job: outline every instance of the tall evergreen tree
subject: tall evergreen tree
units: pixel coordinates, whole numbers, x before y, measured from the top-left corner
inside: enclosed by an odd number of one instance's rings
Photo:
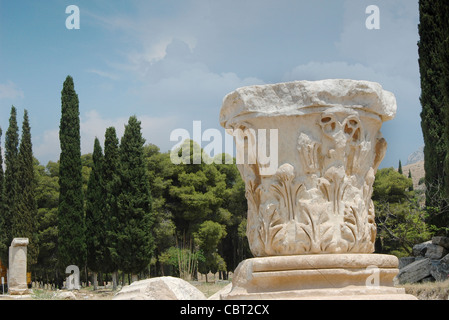
[[[59,164],[55,162],[49,161],[46,167],[35,162],[35,170],[37,183],[36,192],[36,200],[38,208],[38,220],[39,250],[38,263],[33,269],[33,275],[45,283],[55,282],[58,273],[57,254],[57,247],[58,237],[57,222],[59,195],[59,185],[58,180]]]
[[[94,289],[96,289],[96,273],[101,272],[103,268],[103,262],[105,259],[107,247],[106,246],[106,227],[104,219],[105,203],[105,191],[102,174],[103,160],[103,155],[101,146],[98,138],[95,138],[93,154],[93,167],[89,177],[86,198],[86,210],[85,219],[86,231],[87,253],[87,267],[95,273],[94,284]]]
[[[438,15],[439,23],[441,26],[441,32],[440,50],[441,60],[442,76],[440,85],[443,95],[443,99],[445,107],[445,138],[447,146],[446,152],[445,165],[445,194],[446,198],[449,198],[449,1],[438,1]]]
[[[446,213],[440,210],[445,206],[441,203],[444,196],[443,189],[444,191],[445,178],[444,163],[447,153],[447,141],[445,134],[447,124],[445,118],[448,106],[444,104],[441,88],[441,81],[443,75],[441,54],[442,30],[441,19],[438,19],[439,9],[440,3],[446,0],[419,0],[420,19],[419,24],[419,33],[420,39],[418,43],[419,60],[419,64],[421,79],[421,97],[420,99],[422,107],[421,118],[421,124],[425,145],[424,149],[425,171],[426,197],[426,204],[431,213],[429,221],[430,223],[439,227],[446,226],[448,218]]]
[[[4,185],[5,191],[5,205],[4,218],[5,234],[6,246],[8,249],[13,238],[12,229],[13,221],[13,217],[16,212],[17,206],[18,182],[18,170],[19,166],[18,155],[19,135],[19,131],[17,123],[17,113],[16,108],[12,105],[10,116],[8,129],[5,136],[5,163],[6,167],[5,174],[5,181]],[[6,255],[1,258],[4,264],[8,265],[8,254],[6,251]]]
[[[409,186],[409,191],[413,191],[414,190],[412,176],[410,168],[409,170],[408,177],[411,181],[412,179],[412,183],[410,187]]]
[[[152,209],[152,200],[149,189],[149,183],[144,155],[144,145],[145,141],[141,134],[141,124],[135,116],[132,116],[125,127],[125,131],[120,144],[120,163],[121,193],[118,198],[118,206],[120,219],[118,229],[120,233],[119,241],[117,251],[120,258],[120,269],[127,273],[131,273],[136,274],[145,270],[149,264],[154,244],[152,233],[153,218]]]
[[[403,172],[401,160],[399,160],[398,171],[398,173],[403,174]]]
[[[27,248],[27,262],[29,270],[31,270],[31,266],[36,264],[38,253],[38,241],[35,228],[37,224],[37,206],[35,196],[36,181],[34,171],[34,161],[32,149],[31,132],[27,110],[25,110],[22,128],[22,134],[19,148],[18,161],[19,166],[17,175],[18,181],[18,190],[16,212],[13,216],[12,223],[12,238],[19,237],[29,238],[29,244]]]
[[[118,229],[120,217],[117,203],[119,195],[121,191],[120,185],[119,164],[119,141],[114,127],[110,127],[106,129],[105,136],[103,171],[103,181],[106,195],[105,200],[105,218],[104,222],[107,230],[106,246],[108,249],[108,254],[104,262],[104,272],[113,272],[113,288],[116,289],[117,285],[118,266],[120,259],[118,251],[118,243],[120,236],[120,230]]]
[[[74,87],[73,77],[67,75],[61,94],[61,116],[59,136],[61,153],[60,154],[59,180],[60,190],[58,212],[58,256],[59,268],[64,269],[70,265],[77,265],[81,270],[85,267],[86,255],[85,226],[84,221],[83,192],[82,167],[81,159],[80,140],[79,100]]]
[[[6,261],[4,260],[7,255],[8,250],[6,234],[5,217],[5,208],[4,181],[3,160],[1,142],[2,131],[0,127],[0,260]]]

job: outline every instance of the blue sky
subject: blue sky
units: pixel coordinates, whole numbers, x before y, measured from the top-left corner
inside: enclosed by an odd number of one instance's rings
[[[405,163],[409,155],[423,145],[420,123],[420,85],[417,48],[418,34],[418,0],[215,0],[85,0],[81,1],[49,0],[0,0],[0,126],[3,130],[2,147],[12,104],[18,109],[18,120],[21,125],[24,109],[28,110],[31,122],[34,154],[42,164],[59,159],[60,91],[67,75],[73,76],[80,103],[82,153],[92,152],[95,136],[103,142],[105,129],[114,125],[121,136],[129,116],[136,115],[142,123],[143,138],[167,152],[176,142],[169,141],[171,130],[184,128],[192,132],[192,121],[201,120],[203,129],[220,127],[218,118],[223,96],[241,86],[299,80],[318,80],[332,78],[346,78],[375,81],[396,95],[398,106],[397,118],[384,124],[382,131],[389,145],[382,167],[397,166],[399,158]],[[366,9],[371,4],[380,8],[380,30],[369,30],[365,27]],[[80,29],[67,29],[65,23],[68,16],[65,8],[75,4],[80,10]]]

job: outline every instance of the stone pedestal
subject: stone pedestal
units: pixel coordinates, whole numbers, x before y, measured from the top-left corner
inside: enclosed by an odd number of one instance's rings
[[[387,144],[380,131],[383,122],[393,119],[396,113],[396,101],[394,95],[373,82],[338,79],[311,82],[303,81],[240,88],[225,97],[220,114],[220,124],[236,137],[237,165],[246,186],[246,197],[248,201],[247,234],[252,253],[257,259],[243,262],[236,271],[234,290],[225,298],[250,297],[264,298],[311,297],[339,296],[359,297],[368,273],[365,269],[370,265],[380,267],[381,283],[376,292],[388,294],[398,293],[392,286],[393,274],[397,273],[397,259],[378,255],[367,258],[366,254],[373,254],[376,235],[376,228],[373,203],[371,199],[375,174],[386,152]],[[286,292],[279,283],[290,284]],[[263,266],[269,269],[260,272],[257,266]],[[325,279],[333,278],[335,285]]]
[[[233,286],[231,291],[220,298],[227,300],[262,300],[266,299],[297,300],[306,299],[311,300],[315,299],[350,300],[408,300],[417,298],[406,294],[404,289],[394,287],[393,279],[398,273],[398,260],[395,256],[376,254],[317,254],[313,255],[279,256],[248,259],[242,262],[235,271],[233,278]]]
[[[27,282],[27,252],[28,238],[14,238],[9,249],[9,258],[8,281],[8,290],[10,295],[24,295],[29,293]]]

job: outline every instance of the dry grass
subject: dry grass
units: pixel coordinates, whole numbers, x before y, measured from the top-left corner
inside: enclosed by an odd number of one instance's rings
[[[448,300],[449,292],[449,280],[442,282],[433,282],[410,284],[405,284],[400,287],[405,288],[407,294],[411,294],[415,296],[420,300]]]
[[[223,288],[231,282],[229,281],[222,281],[210,282],[194,281],[189,282],[199,290],[208,298]]]

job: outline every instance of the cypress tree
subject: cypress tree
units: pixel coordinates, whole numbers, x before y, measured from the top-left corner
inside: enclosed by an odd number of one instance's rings
[[[153,238],[151,233],[151,229],[153,224],[152,205],[152,200],[150,194],[149,183],[144,155],[144,145],[145,141],[142,136],[140,123],[135,116],[131,116],[125,128],[125,131],[120,143],[120,164],[121,192],[118,198],[118,205],[120,220],[118,229],[120,234],[117,251],[120,258],[120,268],[123,272],[136,274],[145,270],[149,264],[153,247]]]
[[[29,238],[29,244],[27,248],[27,263],[30,270],[32,265],[37,263],[38,250],[37,235],[35,229],[37,218],[37,206],[35,198],[35,194],[36,182],[34,172],[34,161],[32,149],[31,134],[27,110],[25,110],[22,128],[22,134],[19,148],[18,161],[19,166],[17,175],[18,181],[18,190],[16,212],[13,216],[12,225],[12,232],[13,238],[18,237]]]
[[[402,165],[401,160],[399,160],[398,173],[403,174]]]
[[[59,267],[64,270],[68,265],[77,265],[80,269],[84,268],[86,259],[86,249],[84,215],[83,198],[82,165],[81,161],[80,140],[79,101],[74,86],[73,80],[71,76],[66,77],[61,94],[61,115],[59,136],[61,153],[60,154],[59,179],[60,192],[58,210],[58,259]]]
[[[104,219],[105,201],[105,191],[102,174],[103,159],[103,155],[100,143],[97,137],[95,138],[93,154],[93,166],[89,177],[86,196],[86,212],[85,216],[86,232],[87,258],[87,267],[96,274],[97,273],[102,271],[103,262],[105,258],[106,242],[106,228]],[[97,284],[95,275],[94,284],[94,289],[96,289]]]
[[[107,256],[105,260],[104,271],[113,273],[113,289],[115,290],[117,286],[118,265],[120,260],[119,254],[117,249],[120,235],[118,227],[120,218],[117,203],[119,195],[121,191],[119,169],[119,141],[114,127],[110,127],[106,129],[105,136],[103,172],[103,181],[106,195],[105,200],[105,218],[104,222],[107,230],[106,246],[108,249]]]
[[[2,131],[0,127],[0,260],[6,261],[5,258],[8,252],[8,246],[6,246],[7,239],[6,238],[5,214],[5,210],[4,181],[3,160],[1,144]]]
[[[440,87],[443,94],[443,99],[445,107],[445,137],[446,143],[445,174],[445,195],[447,200],[449,197],[449,1],[438,1],[438,15],[439,23],[441,26],[441,39],[440,44],[441,66],[443,75],[441,79]]]
[[[419,33],[420,39],[418,43],[420,76],[421,76],[421,95],[420,99],[422,107],[421,118],[421,124],[425,145],[424,149],[426,196],[426,205],[430,213],[430,217],[428,222],[439,227],[446,226],[446,214],[440,210],[444,206],[442,203],[445,180],[444,164],[447,152],[447,140],[445,137],[445,133],[447,125],[445,118],[447,107],[444,103],[441,88],[441,81],[443,73],[442,68],[442,63],[440,51],[442,39],[441,19],[438,19],[439,3],[444,2],[440,0],[419,0],[420,19],[419,26]]]
[[[4,186],[5,190],[5,208],[4,214],[5,242],[4,244],[8,249],[13,238],[12,230],[13,222],[13,217],[16,212],[17,206],[18,182],[18,170],[19,164],[18,157],[19,131],[17,123],[17,113],[16,108],[12,105],[10,116],[8,129],[5,136],[5,165],[6,165]],[[5,265],[8,265],[8,254],[6,251],[6,256],[4,256],[2,260]]]

